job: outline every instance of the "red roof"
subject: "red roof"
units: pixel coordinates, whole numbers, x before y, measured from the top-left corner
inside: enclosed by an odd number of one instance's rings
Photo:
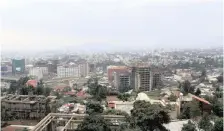
[[[4,128],[2,128],[2,131],[15,131],[19,129],[21,130],[25,129],[22,127],[16,127],[8,126]]]
[[[85,96],[85,92],[83,90],[79,91],[76,95],[78,97],[84,97]]]
[[[204,99],[196,96],[194,95],[191,97],[197,100],[206,104],[210,105],[211,103]]]
[[[66,95],[75,95],[75,92],[70,91],[68,92],[63,93]]]
[[[59,90],[61,91],[65,88],[69,86],[66,85],[62,86],[57,86],[53,89],[55,90]]]
[[[37,87],[38,82],[35,80],[28,80],[26,84],[27,84],[27,86]]]

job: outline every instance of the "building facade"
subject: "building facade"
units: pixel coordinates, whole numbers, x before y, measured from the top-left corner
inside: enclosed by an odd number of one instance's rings
[[[116,73],[115,71],[114,75],[114,79],[113,83],[115,88],[120,92],[125,92],[131,89],[130,81],[131,79],[131,74],[129,72],[123,73]]]
[[[161,84],[161,73],[158,72],[160,71],[154,71],[148,66],[141,66],[137,67],[133,67],[132,70],[131,79],[131,83],[132,89],[136,90],[137,91],[150,91],[156,88],[160,88],[159,87]]]
[[[34,76],[35,77],[39,80],[43,78],[43,76],[48,75],[48,68],[46,67],[33,67],[29,69],[29,74],[30,76]]]
[[[75,65],[70,65],[66,66],[58,66],[57,69],[57,77],[59,78],[74,77],[80,77],[80,73],[79,66]]]
[[[46,116],[49,112],[47,109],[48,108],[47,106],[55,102],[55,98],[57,97],[47,97],[39,95],[40,96],[34,95],[8,95],[1,99],[1,106],[4,107],[5,111],[4,109],[5,113],[6,113],[14,115],[14,118],[19,119],[40,119]],[[49,104],[48,102],[49,100]]]
[[[126,66],[108,66],[107,68],[108,80],[111,84],[112,83],[114,79],[114,72],[119,73],[124,73],[129,71],[129,68]]]
[[[88,76],[89,72],[89,64],[86,62],[81,62],[83,63],[79,63],[78,67],[79,65],[80,75],[81,77],[85,77]]]
[[[17,59],[12,59],[12,72],[14,75],[17,74],[21,74],[25,73],[25,59],[19,59],[21,60]]]

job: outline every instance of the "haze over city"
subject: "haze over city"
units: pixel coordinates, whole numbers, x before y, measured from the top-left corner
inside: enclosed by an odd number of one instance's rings
[[[168,2],[164,0],[142,0],[138,1],[132,0],[111,0],[107,1],[99,0],[92,1],[82,0],[73,1],[69,0],[62,1],[58,0],[54,1],[50,0],[45,1],[41,0],[32,0],[8,1],[4,0],[0,2],[1,23],[0,40],[2,47],[2,53],[7,52],[35,52],[53,50],[65,50],[76,51],[80,50],[91,51],[124,51],[136,49],[175,48],[204,48],[222,46],[222,0],[216,0],[212,1],[208,0],[172,0]]]

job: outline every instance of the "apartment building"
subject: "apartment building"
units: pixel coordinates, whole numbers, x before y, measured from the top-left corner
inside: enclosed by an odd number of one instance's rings
[[[75,64],[71,65],[67,65],[59,66],[57,68],[57,77],[59,78],[74,77],[80,77],[80,69],[78,65],[73,65]]]
[[[48,67],[33,67],[29,69],[29,75],[32,76],[36,77],[38,80],[42,79],[44,75],[48,75]]]

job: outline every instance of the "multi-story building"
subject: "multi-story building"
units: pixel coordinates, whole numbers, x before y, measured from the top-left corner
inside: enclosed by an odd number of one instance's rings
[[[161,84],[161,73],[158,72],[160,71],[152,71],[152,69],[148,66],[140,66],[138,67],[134,67],[132,68],[131,83],[132,88],[138,91],[150,91],[155,88],[159,88],[159,87]]]
[[[112,83],[114,79],[114,75],[113,77],[114,72],[119,73],[124,73],[129,71],[129,68],[126,66],[108,66],[107,68],[108,80],[111,84]]]
[[[77,63],[79,67],[80,75],[81,77],[85,77],[88,76],[89,72],[89,65],[87,61],[85,60],[80,60],[75,63]]]
[[[57,74],[57,66],[59,62],[58,60],[51,60],[50,62],[49,60],[48,67],[48,71],[49,73],[53,73]]]
[[[80,77],[80,73],[79,66],[77,65],[68,65],[64,66],[58,66],[57,69],[57,75],[59,78],[72,77]]]
[[[153,89],[156,88],[158,89],[159,88],[163,85],[160,84],[162,84],[161,75],[162,75],[160,71],[154,71],[152,72],[153,76],[153,83],[152,87]]]
[[[44,75],[48,75],[48,68],[46,67],[33,67],[29,69],[29,75],[32,76],[37,77],[38,80],[42,79]]]
[[[56,97],[47,97],[40,95],[13,95],[9,94],[1,99],[1,107],[3,107],[5,114],[9,114],[13,115],[15,119],[40,119],[46,116],[50,111],[48,109],[48,105],[50,109],[50,105],[54,103]]]
[[[131,86],[130,88],[130,82],[131,76],[129,72],[123,73],[116,73],[115,71],[114,75],[114,79],[113,83],[115,88],[120,92],[125,92],[129,90],[130,90]]]
[[[25,59],[19,59],[21,60],[17,59],[12,59],[12,72],[14,75],[17,74],[21,74],[25,73]]]

